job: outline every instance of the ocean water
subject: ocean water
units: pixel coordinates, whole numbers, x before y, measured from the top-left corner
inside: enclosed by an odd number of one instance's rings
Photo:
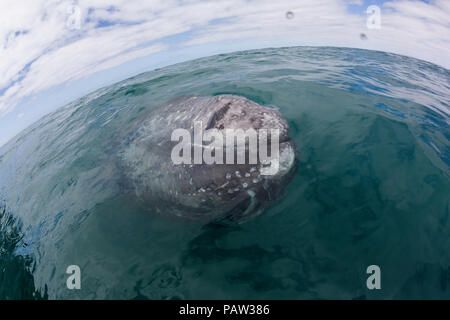
[[[450,298],[450,71],[433,64],[402,56],[380,52],[339,48],[292,47],[231,53],[191,61],[144,73],[88,95],[41,119],[0,149],[0,299],[9,299],[349,299]],[[176,97],[186,95],[216,95],[225,93],[241,95],[263,105],[278,108],[288,121],[299,152],[298,171],[283,196],[261,215],[238,226],[217,226],[169,219],[142,209],[122,194],[115,163],[123,132],[141,119],[146,112]],[[79,265],[81,272],[81,290],[69,290],[66,285],[68,265]],[[381,290],[368,290],[366,267],[377,264],[381,270]]]

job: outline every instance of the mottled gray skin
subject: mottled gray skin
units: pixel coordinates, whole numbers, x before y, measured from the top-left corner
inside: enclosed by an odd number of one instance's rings
[[[122,171],[134,196],[147,208],[165,215],[171,215],[183,218],[208,222],[241,222],[260,213],[282,190],[291,179],[295,170],[295,147],[289,136],[289,126],[280,113],[275,109],[262,106],[243,97],[231,95],[221,95],[212,97],[193,96],[179,98],[149,113],[137,128],[129,133],[120,156]],[[193,127],[196,120],[206,124],[206,129],[215,128],[219,130],[230,129],[280,129],[280,168],[277,175],[269,176],[260,175],[261,163],[253,164],[186,164],[174,165],[171,159],[172,148],[179,142],[170,141],[173,129],[182,128],[189,130],[193,138]]]

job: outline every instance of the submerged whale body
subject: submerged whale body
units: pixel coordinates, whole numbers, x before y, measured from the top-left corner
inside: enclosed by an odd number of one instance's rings
[[[232,95],[219,95],[214,97],[196,96],[178,98],[152,111],[143,118],[138,126],[128,131],[119,155],[121,170],[130,193],[147,209],[161,214],[208,222],[239,223],[259,214],[283,191],[285,185],[292,179],[296,166],[295,146],[289,135],[289,126],[281,114],[275,109],[262,106],[243,97]],[[184,129],[193,136],[196,123],[202,123],[205,130],[213,129],[217,132],[225,133],[227,129],[253,129],[258,133],[264,129],[278,129],[279,152],[276,159],[277,171],[272,175],[263,174],[266,164],[258,157],[256,163],[248,161],[240,164],[226,162],[222,163],[174,163],[172,156],[173,149],[180,142],[172,140],[172,134],[175,129]],[[225,155],[229,146],[223,144],[223,154]],[[246,155],[248,160],[249,155],[247,144]]]

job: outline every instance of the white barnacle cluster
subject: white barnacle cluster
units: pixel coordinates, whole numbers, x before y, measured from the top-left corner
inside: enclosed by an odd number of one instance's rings
[[[240,173],[242,172],[237,169],[234,173],[228,172],[225,175],[225,179],[227,180],[223,185],[219,186],[216,190],[221,190],[228,186],[231,181],[231,187],[227,188],[227,193],[231,195],[241,190],[250,188],[252,184],[258,184],[261,180],[260,173],[256,167],[251,167],[247,172]],[[239,186],[237,186],[232,182],[233,177],[237,178],[239,182]],[[223,193],[219,191],[216,195],[222,195]],[[247,191],[251,191],[250,189]]]

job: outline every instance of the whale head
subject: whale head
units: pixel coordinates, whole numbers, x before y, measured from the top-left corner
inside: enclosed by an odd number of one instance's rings
[[[122,171],[132,192],[147,209],[164,214],[192,220],[201,220],[206,222],[239,223],[259,214],[273,202],[283,191],[294,175],[296,168],[296,147],[289,135],[289,127],[287,122],[277,109],[260,105],[244,97],[233,95],[195,96],[177,98],[144,116],[141,124],[128,131],[121,155]]]
[[[195,120],[204,124],[204,133],[222,134],[222,144],[218,144],[218,148],[223,148],[221,163],[206,164],[206,163],[195,164],[188,169],[194,189],[198,191],[195,195],[201,205],[211,209],[216,208],[218,213],[215,220],[228,223],[242,222],[259,214],[282,193],[285,187],[291,181],[296,169],[296,147],[289,135],[289,125],[279,111],[273,108],[263,106],[241,96],[229,95],[219,95],[197,103],[202,105]],[[267,147],[264,153],[271,153],[269,159],[265,159],[261,153],[263,147]],[[211,139],[211,144],[202,146],[203,154],[209,146],[214,145],[215,140]],[[245,160],[238,162],[239,152],[245,156]],[[195,124],[190,129],[195,132]],[[255,139],[252,145],[250,139]],[[227,143],[234,140],[235,143]],[[249,161],[253,156],[253,162]]]

